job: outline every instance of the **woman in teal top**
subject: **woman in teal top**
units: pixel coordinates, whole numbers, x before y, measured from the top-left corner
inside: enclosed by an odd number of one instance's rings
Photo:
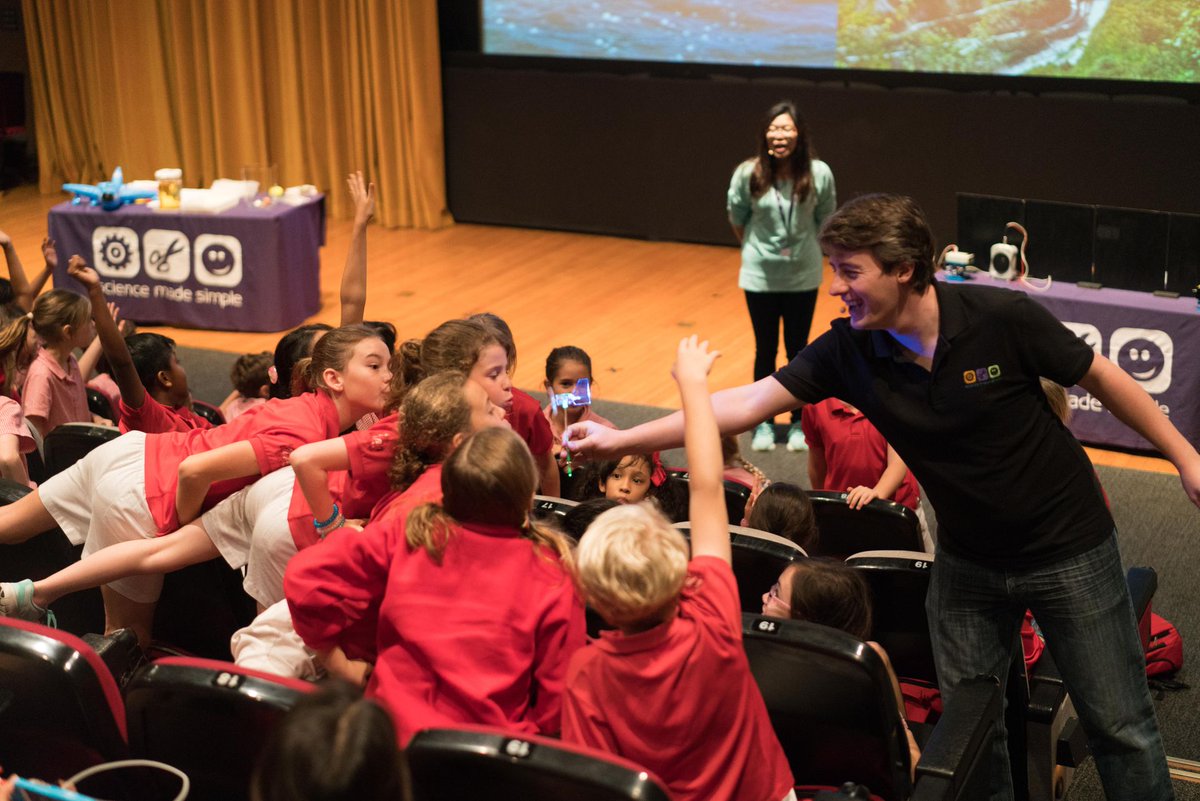
[[[728,216],[742,247],[739,286],[745,293],[756,344],[754,380],[759,380],[775,372],[780,322],[782,318],[786,354],[789,361],[806,345],[822,275],[822,256],[816,237],[823,220],[836,208],[836,193],[832,171],[816,157],[803,119],[789,100],[772,106],[765,118],[756,156],[740,164],[733,174],[727,197]],[[756,428],[751,447],[758,451],[775,449],[773,421],[765,421]],[[807,449],[797,413],[793,414],[786,447],[794,451]]]

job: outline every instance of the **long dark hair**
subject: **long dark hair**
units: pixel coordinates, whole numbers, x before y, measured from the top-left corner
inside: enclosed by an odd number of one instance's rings
[[[750,183],[751,194],[756,197],[762,194],[776,182],[780,166],[778,160],[770,154],[766,138],[768,129],[775,118],[783,114],[790,115],[797,129],[797,140],[795,149],[786,161],[794,183],[793,190],[794,199],[804,201],[812,189],[811,159],[816,158],[816,152],[810,138],[806,123],[792,101],[784,100],[773,105],[764,117],[759,132],[755,164]]]

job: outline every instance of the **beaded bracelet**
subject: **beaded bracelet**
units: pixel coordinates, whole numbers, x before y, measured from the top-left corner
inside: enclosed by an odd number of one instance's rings
[[[318,539],[323,540],[332,532],[344,526],[345,522],[345,518],[339,514],[335,519],[326,526],[317,530]]]
[[[334,502],[331,516],[326,520],[322,522],[319,522],[314,519],[314,526],[318,531],[332,526],[340,515],[340,510],[337,504]]]

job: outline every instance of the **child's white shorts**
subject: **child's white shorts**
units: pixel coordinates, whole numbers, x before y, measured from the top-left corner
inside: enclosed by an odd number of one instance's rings
[[[297,550],[287,521],[295,479],[293,470],[287,466],[267,475],[221,502],[203,515],[201,521],[213,544],[232,568],[247,568],[244,589],[265,609],[283,598],[282,579],[287,563]]]
[[[235,663],[242,667],[300,679],[315,680],[321,677],[322,672],[314,652],[308,649],[294,629],[286,601],[282,600],[269,607],[248,626],[235,632],[231,641],[231,648]]]
[[[83,554],[84,558],[105,547],[127,541],[154,537],[158,531],[145,499],[145,432],[132,431],[98,447],[66,470],[48,479],[37,490],[42,503],[73,544],[84,543]],[[109,584],[110,589],[135,602],[150,603],[158,600],[162,584],[162,575],[124,577]]]

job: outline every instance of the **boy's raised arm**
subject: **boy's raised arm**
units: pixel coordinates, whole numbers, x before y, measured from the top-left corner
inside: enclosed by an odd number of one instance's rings
[[[731,562],[731,553],[727,513],[724,500],[723,477],[724,468],[720,443],[720,434],[708,387],[707,375],[720,352],[708,350],[708,342],[700,342],[694,335],[680,342],[673,374],[680,389],[684,419],[684,436],[689,468],[690,513],[692,556],[709,555]]]
[[[105,299],[98,274],[78,255],[73,255],[68,263],[68,274],[86,288],[91,303],[92,315],[97,334],[124,403],[131,408],[140,408],[144,403],[146,391],[138,375],[128,348]]]

